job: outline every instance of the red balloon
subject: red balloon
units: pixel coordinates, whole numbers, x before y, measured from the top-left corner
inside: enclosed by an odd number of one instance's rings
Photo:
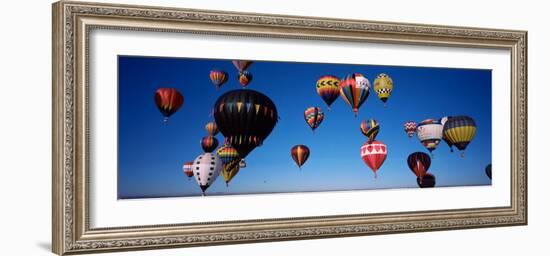
[[[370,167],[374,173],[376,179],[378,169],[380,168],[386,159],[387,155],[387,146],[383,143],[379,141],[373,141],[371,142],[366,142],[361,148],[360,152],[362,158],[366,165]]]
[[[201,139],[201,146],[203,149],[205,153],[210,153],[214,151],[217,147],[219,143],[215,136],[206,136]]]
[[[170,116],[174,114],[184,103],[184,99],[183,95],[173,88],[159,88],[155,94],[155,102],[158,108],[164,117],[164,121],[166,122]]]
[[[185,175],[189,178],[194,176],[192,167],[193,163],[194,162],[186,162],[185,164],[184,162],[183,168],[182,168]]]
[[[295,146],[291,148],[291,156],[296,163],[299,168],[306,162],[310,154],[310,151],[308,147],[304,145],[295,145]]]
[[[414,174],[422,181],[423,178],[426,174],[431,164],[431,159],[429,155],[423,152],[416,152],[409,155],[407,161],[409,167]]]

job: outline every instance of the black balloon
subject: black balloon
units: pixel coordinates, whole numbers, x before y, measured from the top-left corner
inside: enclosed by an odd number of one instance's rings
[[[436,183],[436,179],[434,175],[429,173],[426,173],[422,180],[422,182],[421,183],[420,178],[417,178],[417,183],[420,188],[428,188],[435,187]]]
[[[486,166],[485,171],[485,172],[489,179],[492,179],[492,164],[490,164]]]
[[[278,119],[278,115],[276,107],[272,100],[264,94],[253,90],[245,89],[240,89],[227,92],[219,97],[214,106],[214,117],[220,131],[226,139],[238,152],[240,157],[244,158],[267,138],[274,128]]]

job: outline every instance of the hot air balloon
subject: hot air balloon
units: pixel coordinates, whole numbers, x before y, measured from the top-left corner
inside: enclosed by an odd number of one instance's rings
[[[324,119],[324,114],[321,109],[320,107],[308,107],[304,112],[304,118],[306,122],[310,127],[313,131],[321,124]]]
[[[167,122],[169,117],[175,113],[184,103],[184,99],[183,95],[173,88],[159,88],[156,92],[154,97],[156,105],[164,117],[164,122]]]
[[[446,143],[449,147],[451,152],[454,152],[453,148],[453,144],[452,143],[447,137],[443,131],[443,133],[442,140],[446,142]],[[442,118],[441,119],[440,121],[444,128],[446,122],[452,117],[446,116]]]
[[[301,167],[307,160],[310,154],[310,151],[308,147],[304,145],[295,145],[295,146],[291,148],[291,156],[299,168],[301,169]]]
[[[198,156],[193,163],[192,167],[194,174],[196,180],[200,187],[202,191],[203,197],[206,190],[215,180],[219,175],[223,164],[220,159],[216,154],[210,153],[205,153]]]
[[[325,75],[327,76],[323,76],[317,81],[316,86],[317,93],[320,95],[323,100],[327,105],[330,112],[330,107],[333,102],[339,97],[340,93],[340,89],[339,87],[340,81],[337,77],[330,75]]]
[[[377,178],[377,172],[384,162],[387,156],[387,146],[383,143],[379,141],[374,141],[370,142],[366,142],[360,149],[361,156],[366,165],[370,167],[374,173],[374,177]]]
[[[477,128],[475,122],[471,117],[465,116],[454,116],[456,117],[451,117],[447,120],[443,129],[443,133],[446,137],[452,144],[454,146],[461,151],[464,151],[468,145],[473,139],[475,136]],[[464,152],[460,155],[463,156]]]
[[[379,131],[380,127],[379,123],[374,119],[370,119],[367,121],[362,121],[360,125],[360,129],[363,135],[367,137],[369,142],[370,142],[374,141]]]
[[[217,135],[219,131],[217,126],[215,122],[208,122],[205,126],[205,130],[207,131],[209,135],[214,136],[216,136]]]
[[[345,101],[352,109],[356,117],[358,114],[358,110],[361,105],[365,102],[369,94],[370,84],[367,78],[360,74],[355,73],[347,76],[340,81],[340,93],[342,97]]]
[[[230,181],[237,173],[239,170],[239,163],[241,159],[236,149],[231,146],[232,145],[225,144],[217,150],[217,154],[220,158],[223,164],[222,170],[222,174],[227,186]]]
[[[242,168],[246,168],[247,166],[245,159],[241,159],[239,163],[239,167]]]
[[[193,172],[193,167],[192,169],[193,162],[188,162],[184,163],[184,164],[182,168],[185,175],[190,179],[194,175]]]
[[[238,78],[240,83],[242,87],[247,87],[247,85],[251,82],[253,77],[251,73],[247,71],[241,71],[243,72],[239,72]]]
[[[408,121],[404,123],[404,130],[407,134],[409,138],[412,138],[413,136],[416,132],[417,127],[417,123],[413,121]]]
[[[426,173],[423,178],[421,181],[421,179],[417,177],[417,183],[420,188],[428,188],[435,187],[436,183],[436,179],[434,175],[430,173]]]
[[[489,179],[492,179],[492,164],[490,164],[486,166],[485,171],[485,172]]]
[[[215,85],[216,89],[219,89],[228,79],[228,75],[226,72],[218,70],[213,70],[211,71],[210,72],[210,78],[213,84]]]
[[[423,178],[426,174],[431,164],[431,160],[429,155],[423,152],[416,152],[411,154],[410,154],[407,159],[407,163],[412,172],[419,178],[421,183]]]
[[[383,102],[385,107],[388,99],[391,95],[393,88],[393,81],[389,75],[382,73],[376,77],[376,78],[373,83],[374,85],[374,90],[377,94],[379,99]]]
[[[242,72],[248,69],[249,66],[253,63],[252,61],[244,60],[233,60],[232,62],[234,66],[238,69],[239,72]]]
[[[240,89],[227,92],[218,98],[214,106],[214,117],[220,131],[231,145],[238,151],[241,158],[245,158],[253,149],[262,144],[269,135],[275,126],[278,120],[277,108],[271,99],[263,94],[253,90]]]
[[[206,136],[201,139],[201,147],[203,148],[204,152],[209,153],[213,152],[217,147],[219,143],[217,139],[213,136]]]
[[[426,119],[418,124],[417,131],[417,136],[420,141],[426,149],[427,148],[430,152],[436,149],[440,142],[442,138],[443,134],[443,127],[439,120],[433,119]]]

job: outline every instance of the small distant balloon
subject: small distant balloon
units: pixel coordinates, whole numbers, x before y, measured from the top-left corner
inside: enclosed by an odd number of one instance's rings
[[[247,167],[247,163],[246,163],[245,159],[241,159],[239,163],[239,167],[241,168],[245,168]]]
[[[385,106],[388,99],[390,97],[393,90],[393,82],[392,78],[388,75],[384,73],[380,73],[376,78],[373,83],[374,85],[374,90],[377,94],[378,98],[383,102]]]
[[[189,179],[194,176],[193,171],[192,167],[193,163],[194,162],[186,162],[187,163],[184,163],[182,168],[183,170],[183,172]]]
[[[413,121],[408,121],[404,123],[404,130],[409,138],[412,138],[413,136],[416,132],[417,127],[417,123]]]
[[[207,131],[209,135],[213,136],[217,135],[219,131],[216,123],[214,122],[208,122],[205,126],[205,130]]]
[[[306,162],[309,157],[310,153],[310,151],[308,147],[304,145],[296,145],[291,148],[291,156],[297,165],[297,166],[301,168],[302,165]]]
[[[489,179],[492,179],[492,164],[490,164],[486,166],[485,171],[486,174]]]
[[[360,129],[363,135],[367,137],[369,142],[370,142],[374,141],[379,132],[380,128],[380,126],[378,122],[374,119],[370,119],[366,121],[362,121],[360,125]]]
[[[252,81],[253,77],[251,73],[247,71],[242,71],[241,73],[240,71],[238,76],[239,82],[243,88],[248,86],[248,84]]]
[[[211,70],[209,75],[212,83],[213,83],[217,90],[218,89],[228,80],[228,75],[225,71],[217,70]]]
[[[335,100],[340,96],[340,89],[339,87],[340,81],[337,77],[330,75],[326,75],[319,78],[319,79],[316,84],[316,88],[317,92],[319,95],[327,105],[330,112],[330,107]]]
[[[324,119],[324,114],[320,107],[308,107],[304,112],[304,118],[306,122],[310,127],[313,131],[314,130],[321,124]]]
[[[244,60],[233,60],[232,62],[234,66],[238,69],[239,72],[242,72],[248,69],[251,64],[253,63],[252,61]]]
[[[219,143],[217,139],[213,136],[206,136],[201,139],[201,146],[205,153],[210,153],[214,151],[217,147]]]
[[[176,113],[183,104],[184,103],[184,99],[183,95],[174,88],[159,88],[156,92],[154,97],[156,105],[161,113],[164,117],[164,122],[167,122],[169,117]]]

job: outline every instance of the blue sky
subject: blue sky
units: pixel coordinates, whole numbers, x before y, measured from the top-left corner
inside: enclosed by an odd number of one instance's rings
[[[271,98],[277,106],[280,119],[270,136],[246,158],[247,166],[226,186],[220,176],[208,190],[206,195],[373,189],[386,188],[417,188],[416,178],[407,166],[406,157],[414,151],[428,152],[415,137],[409,139],[403,130],[403,123],[409,120],[420,121],[430,118],[440,118],[447,115],[468,115],[475,119],[478,128],[476,136],[465,151],[465,157],[461,158],[456,150],[452,154],[443,140],[435,152],[429,172],[436,176],[437,186],[491,185],[491,181],[486,177],[484,169],[491,161],[491,70],[361,65],[256,61],[248,70],[255,76],[247,88],[262,92]],[[191,196],[200,195],[200,189],[195,181],[184,176],[181,169],[183,162],[194,160],[202,151],[199,140],[207,134],[203,126],[214,118],[209,114],[216,99],[225,92],[240,88],[236,69],[229,60],[119,56],[119,88],[118,195],[119,199],[132,198]],[[388,73],[394,81],[394,90],[386,108],[373,90],[355,118],[350,106],[340,98],[333,103],[330,112],[314,88],[319,77],[330,74],[340,77],[356,72],[365,75],[371,83],[379,73]],[[362,161],[359,150],[366,140],[359,130],[360,121],[371,118],[378,120],[381,126],[377,139],[388,145],[388,157],[378,172],[378,178],[374,179],[372,171]],[[161,87],[175,87],[184,95],[185,102],[183,106],[165,125],[153,99],[155,91]],[[302,117],[304,110],[311,106],[320,106],[325,113],[325,120],[313,133]],[[297,144],[306,144],[311,150],[311,156],[300,171],[290,157],[290,148]],[[229,80],[218,92],[209,80],[209,72],[213,69],[225,70],[229,75]],[[217,134],[218,141],[223,142],[222,134]]]

